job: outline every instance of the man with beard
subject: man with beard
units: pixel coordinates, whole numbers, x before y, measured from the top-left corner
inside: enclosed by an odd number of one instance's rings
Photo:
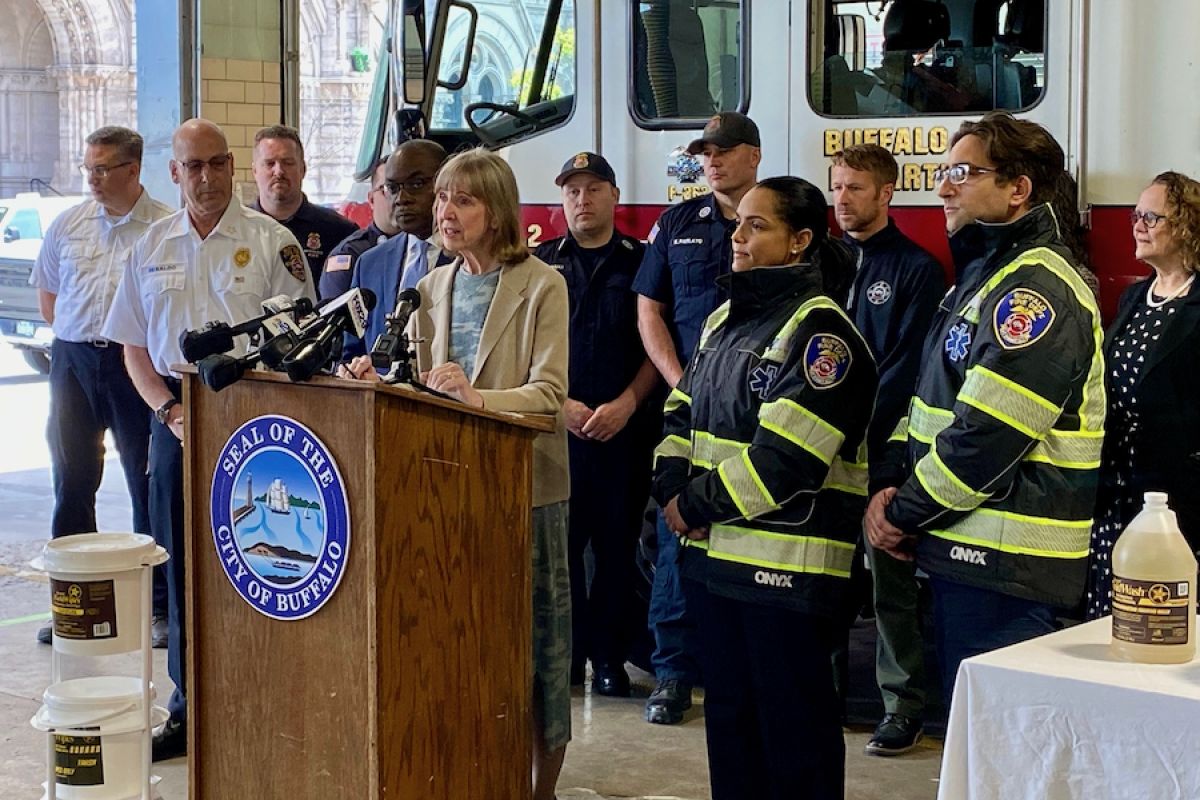
[[[319,282],[325,261],[332,248],[358,229],[357,225],[329,209],[312,204],[302,192],[302,182],[307,170],[302,142],[296,129],[283,125],[274,125],[259,130],[254,137],[252,171],[259,195],[252,208],[270,216],[290,230],[302,246],[315,286]]]
[[[831,181],[836,219],[857,256],[857,270],[848,311],[872,352],[879,370],[879,387],[874,415],[868,433],[868,465],[874,465],[891,432],[905,413],[916,382],[923,342],[945,289],[942,268],[930,254],[903,234],[888,214],[899,170],[893,155],[878,144],[854,145],[833,155]],[[866,747],[867,755],[899,755],[912,749],[921,737],[926,695],[924,657],[918,602],[918,586],[913,563],[894,559],[867,545],[872,580],[877,629],[876,674],[886,713]]]
[[[665,211],[650,232],[647,250],[632,287],[638,296],[638,325],[646,353],[671,388],[677,384],[696,347],[704,321],[726,298],[715,279],[731,271],[731,238],[736,225],[736,209],[743,196],[755,185],[761,156],[759,129],[751,119],[737,112],[723,112],[710,118],[700,137],[689,144],[688,154],[699,155],[711,193],[682,203]],[[658,551],[649,614],[656,644],[652,660],[658,684],[647,701],[646,720],[656,724],[677,724],[691,705],[691,689],[699,677],[696,626],[688,611],[678,567],[679,543],[660,517],[657,528]]]

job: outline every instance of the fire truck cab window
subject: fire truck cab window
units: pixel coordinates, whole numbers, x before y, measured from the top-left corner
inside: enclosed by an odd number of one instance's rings
[[[642,0],[633,2],[631,15],[632,33],[632,109],[639,122],[651,127],[668,127],[671,120],[706,120],[718,111],[746,109],[743,95],[745,60],[743,50],[745,35],[743,3],[732,0]]]
[[[430,128],[434,131],[464,131],[469,128],[484,144],[495,145],[524,138],[567,121],[575,104],[575,34],[574,3],[534,0],[523,3],[475,3],[478,19],[473,40],[469,14],[458,6],[450,6],[438,76],[439,82],[431,111]],[[443,83],[458,85],[465,60],[467,64],[465,84],[462,88],[446,88]]]
[[[1039,101],[1045,89],[1045,24],[1047,0],[877,0],[873,2],[840,2],[836,0],[810,0],[810,104],[818,114],[843,117],[880,117],[1028,109]]]

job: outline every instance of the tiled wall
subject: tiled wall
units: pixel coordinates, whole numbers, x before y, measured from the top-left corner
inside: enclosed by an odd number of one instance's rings
[[[251,202],[256,195],[250,169],[254,134],[261,127],[282,122],[281,87],[281,0],[201,0],[200,12],[202,57],[201,62],[200,115],[222,126],[234,156],[236,190],[244,202]]]
[[[246,203],[255,197],[250,169],[254,134],[262,127],[281,122],[280,82],[280,63],[204,57],[201,64],[201,116],[220,125],[226,134],[234,158],[235,174],[239,194]]]

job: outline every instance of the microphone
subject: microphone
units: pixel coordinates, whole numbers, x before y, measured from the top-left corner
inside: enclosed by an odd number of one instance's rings
[[[373,366],[378,369],[388,369],[408,349],[409,343],[405,330],[411,316],[421,305],[421,297],[419,291],[414,288],[408,288],[399,293],[395,310],[387,316],[387,328],[376,340],[370,354]]]
[[[265,314],[233,325],[220,321],[210,321],[201,329],[184,331],[179,338],[182,355],[188,363],[196,363],[208,356],[228,352],[234,348],[234,336],[245,335],[256,338],[260,328],[270,319],[289,314],[296,320],[313,311],[312,301],[305,297],[294,298],[284,294],[263,300],[262,304]]]
[[[351,289],[325,306],[317,320],[304,328],[298,336],[298,342],[281,361],[280,366],[293,382],[306,381],[333,359],[333,343],[344,332],[353,330],[356,336],[362,337],[365,328],[368,314],[376,306],[376,296],[370,289]]]
[[[238,381],[244,376],[245,372],[252,368],[259,359],[259,352],[255,351],[240,358],[236,358],[222,353],[213,354],[201,359],[198,365],[199,378],[203,384],[214,391],[218,392]]]

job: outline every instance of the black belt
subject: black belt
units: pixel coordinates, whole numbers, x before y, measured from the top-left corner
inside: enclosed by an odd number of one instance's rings
[[[60,340],[63,344],[84,346],[96,349],[118,348],[122,347],[120,343],[104,339],[97,339],[93,340],[75,341]]]

